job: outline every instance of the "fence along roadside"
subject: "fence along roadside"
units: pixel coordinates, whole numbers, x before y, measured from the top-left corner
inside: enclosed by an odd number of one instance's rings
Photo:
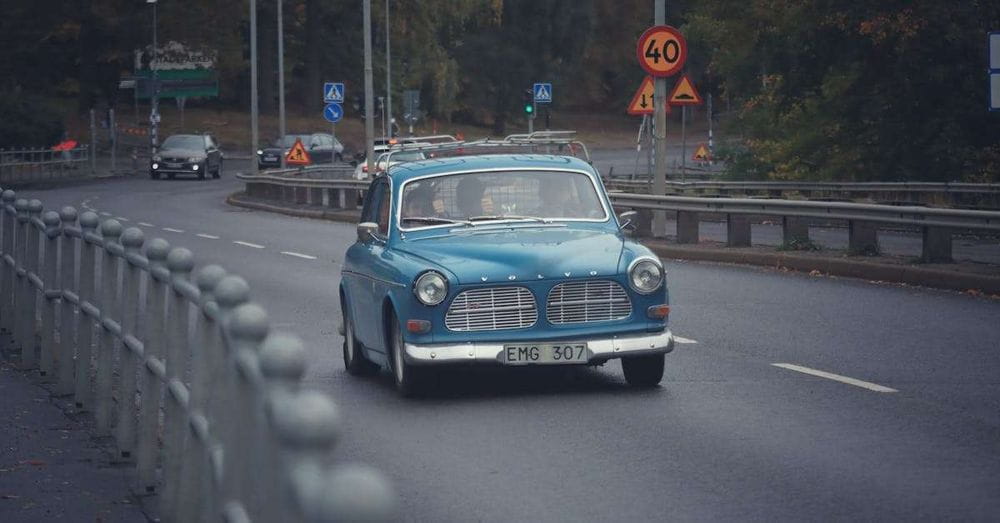
[[[278,521],[387,520],[393,516],[394,496],[380,473],[363,465],[332,466],[330,458],[342,422],[335,404],[325,395],[300,387],[306,368],[304,348],[296,336],[271,331],[265,310],[249,300],[248,282],[216,265],[202,266],[196,273],[193,253],[158,238],[147,241],[139,228],[124,229],[118,221],[64,207],[60,212],[44,211],[41,201],[20,199],[9,189],[0,197],[0,326],[11,335],[23,369],[37,369],[42,380],[52,383],[54,394],[71,394],[78,408],[94,413],[98,431],[113,436],[121,458],[134,463],[139,494],[159,493],[160,517],[166,521],[226,520],[231,521]]]

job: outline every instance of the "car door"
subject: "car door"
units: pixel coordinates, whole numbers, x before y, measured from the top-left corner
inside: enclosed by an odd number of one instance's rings
[[[350,295],[350,311],[358,340],[365,346],[381,352],[381,296],[379,292],[385,286],[377,284],[384,276],[379,259],[384,254],[387,235],[380,232],[373,237],[361,239],[349,249],[347,255],[351,272],[348,282],[348,291]],[[372,182],[365,200],[361,221],[379,223],[381,232],[380,216],[387,214],[390,197],[389,183],[383,176]],[[385,218],[385,229],[387,232],[388,218]]]

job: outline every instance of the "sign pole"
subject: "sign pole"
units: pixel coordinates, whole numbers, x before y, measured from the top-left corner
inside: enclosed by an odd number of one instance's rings
[[[336,123],[331,123],[331,134],[335,145],[336,141]],[[331,150],[331,165],[336,165],[336,156],[337,154],[335,150]]]
[[[283,37],[283,29],[282,0],[277,2],[278,63],[278,80],[279,110],[279,123],[281,140],[285,140],[286,128],[285,100],[284,91],[285,86],[284,77],[284,65],[283,56],[284,52]],[[283,169],[287,167],[285,156],[283,153],[281,159],[281,168]]]
[[[666,144],[666,119],[667,79],[658,75],[654,80],[654,129],[656,133],[653,137],[655,145],[655,170],[652,174],[653,182],[652,193],[656,195],[665,195],[666,179],[667,151]],[[653,217],[652,232],[654,236],[661,236],[665,234],[666,224],[666,216],[664,211],[656,211]],[[665,0],[656,0],[654,12],[654,24],[659,25],[665,24]]]
[[[687,106],[682,106],[682,138],[681,161],[681,175],[682,181],[684,181],[686,172],[686,118]]]
[[[364,51],[365,55],[364,62],[365,104],[365,136],[366,160],[369,173],[374,173],[375,164],[374,153],[374,123],[373,119],[374,107],[373,80],[371,27],[371,0],[363,0]]]

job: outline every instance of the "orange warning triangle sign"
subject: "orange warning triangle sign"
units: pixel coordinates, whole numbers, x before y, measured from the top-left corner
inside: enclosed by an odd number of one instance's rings
[[[646,76],[627,107],[627,113],[631,115],[640,115],[653,114],[655,106],[654,103],[654,82],[652,76]],[[668,114],[672,111],[668,104],[665,109]]]
[[[672,105],[701,105],[703,100],[686,74],[681,76],[677,83],[668,97],[668,103]]]
[[[286,156],[286,163],[292,165],[307,165],[311,164],[311,160],[301,140],[302,139],[296,139],[296,141]]]
[[[707,161],[711,160],[709,151],[705,144],[700,144],[696,150],[693,156],[693,160],[700,161]]]

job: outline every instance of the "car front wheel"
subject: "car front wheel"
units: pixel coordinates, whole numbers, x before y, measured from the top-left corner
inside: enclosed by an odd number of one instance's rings
[[[223,167],[223,161],[220,159],[213,174],[213,178],[218,180],[221,176]]]
[[[354,334],[354,329],[346,311],[346,307],[341,307],[344,311],[342,315],[344,330],[343,355],[345,367],[348,373],[355,376],[369,376],[375,374],[379,367],[367,359]]]
[[[397,390],[403,397],[413,397],[419,395],[424,391],[428,375],[428,370],[408,364],[403,354],[404,343],[398,320],[393,315],[390,319],[389,331],[391,350],[391,368]]]
[[[640,388],[648,388],[656,386],[662,379],[664,371],[665,359],[665,354],[654,354],[652,355],[625,357],[620,360],[625,378],[629,385]]]

